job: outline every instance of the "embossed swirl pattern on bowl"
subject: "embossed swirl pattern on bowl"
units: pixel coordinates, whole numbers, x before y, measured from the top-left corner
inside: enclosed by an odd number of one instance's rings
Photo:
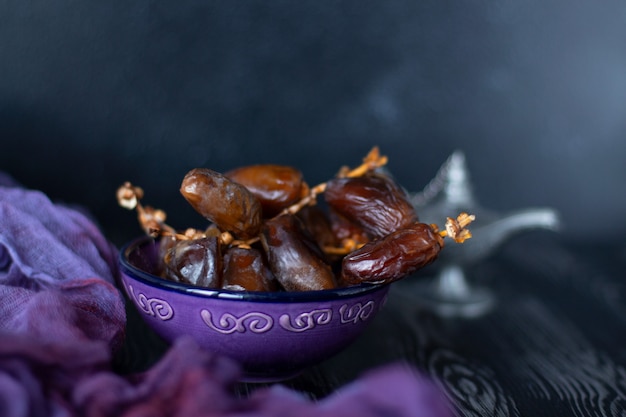
[[[383,306],[389,289],[388,285],[355,287],[336,290],[295,293],[252,293],[206,289],[167,281],[151,273],[156,263],[157,245],[149,239],[143,238],[129,244],[121,251],[120,260],[124,290],[147,324],[166,340],[171,341],[183,335],[191,335],[203,348],[232,358],[241,363],[250,379],[280,379],[282,375],[289,375],[338,353],[356,339]]]

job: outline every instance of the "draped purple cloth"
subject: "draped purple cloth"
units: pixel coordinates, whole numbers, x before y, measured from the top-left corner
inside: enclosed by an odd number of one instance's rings
[[[145,373],[121,376],[111,369],[113,354],[124,341],[126,320],[123,297],[115,284],[117,275],[117,249],[108,242],[93,222],[80,210],[53,203],[43,193],[19,187],[8,175],[0,173],[0,417],[42,416],[61,417],[85,416],[90,417],[217,416],[222,417],[317,416],[371,417],[378,416],[448,416],[448,407],[432,383],[407,366],[392,365],[372,371],[320,401],[312,401],[303,395],[280,385],[258,389],[246,398],[239,398],[230,391],[240,371],[237,364],[202,350],[192,341],[184,338],[176,341],[162,359]]]

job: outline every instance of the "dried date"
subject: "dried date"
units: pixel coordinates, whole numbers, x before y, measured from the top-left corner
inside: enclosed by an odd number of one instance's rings
[[[339,241],[332,228],[331,221],[326,212],[316,205],[310,205],[302,208],[296,215],[299,218],[306,229],[312,236],[321,248],[328,247],[333,247],[338,245]]]
[[[254,248],[245,248],[234,246],[226,250],[224,257],[224,266],[222,286],[223,289],[250,291],[274,291],[278,289],[278,285],[273,275],[266,264],[262,252]]]
[[[174,281],[210,288],[221,288],[222,264],[222,257],[221,250],[218,238],[214,237],[207,237],[198,239],[180,240],[169,246],[164,256],[165,273],[166,277]]]
[[[417,221],[417,215],[404,190],[397,185],[391,178],[381,174],[367,174],[359,177],[349,178],[335,178],[328,181],[324,195],[327,202],[331,208],[346,219],[356,224],[372,238],[380,238]]]
[[[230,232],[237,236],[245,239],[257,236],[260,230],[262,221],[262,209],[259,200],[246,187],[231,180],[218,172],[204,168],[197,168],[190,171],[185,175],[180,188],[180,192],[196,211],[210,221],[215,223],[221,230]]]
[[[365,282],[375,283],[382,282],[389,283],[404,277],[429,264],[437,258],[444,245],[443,239],[432,226],[422,223],[415,223],[404,228],[398,230],[380,239],[372,241],[344,257],[342,263],[341,280],[344,285],[353,285]]]
[[[271,271],[284,289],[288,291],[306,291],[330,289],[337,287],[334,274],[324,255],[310,234],[308,234],[302,226],[300,220],[293,215],[286,214],[267,220],[262,230],[261,241],[267,254]]]
[[[304,180],[301,172],[293,167],[273,164],[261,164],[242,167],[227,172],[223,175],[244,186],[259,199],[263,210],[263,216],[267,218],[275,216],[284,209],[297,202],[308,193],[308,187]]]
[[[352,241],[358,244],[364,244],[371,240],[367,233],[359,226],[339,214],[331,208],[329,213],[329,217],[331,224],[331,228],[338,241],[343,242],[348,241]]]

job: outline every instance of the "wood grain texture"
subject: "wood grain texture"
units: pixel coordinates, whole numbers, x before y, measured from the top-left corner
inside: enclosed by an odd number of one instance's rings
[[[626,415],[625,375],[626,371],[626,303],[624,299],[623,258],[608,255],[606,248],[566,247],[551,237],[533,236],[507,246],[496,256],[473,270],[470,276],[477,284],[486,285],[495,292],[497,300],[495,307],[485,315],[474,319],[440,317],[420,305],[420,294],[412,293],[410,283],[397,285],[391,292],[387,308],[379,320],[398,323],[398,327],[378,336],[388,338],[388,345],[399,344],[394,348],[402,358],[437,380],[447,394],[458,416],[607,416]],[[367,356],[384,356],[390,361],[399,358],[362,341],[349,352],[365,361]],[[335,358],[335,376],[341,361]]]

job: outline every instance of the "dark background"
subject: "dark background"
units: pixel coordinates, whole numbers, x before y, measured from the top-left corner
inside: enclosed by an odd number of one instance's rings
[[[127,179],[146,189],[146,203],[166,209],[173,227],[186,227],[199,220],[177,192],[180,181],[189,168],[204,166],[221,171],[248,163],[269,162],[299,166],[311,184],[330,178],[342,164],[355,165],[374,144],[390,157],[389,168],[407,189],[420,190],[454,149],[464,150],[477,194],[484,205],[501,211],[535,205],[555,207],[563,214],[563,237],[576,241],[621,240],[625,231],[626,195],[624,191],[626,142],[626,1],[462,1],[454,0],[319,1],[171,1],[0,0],[0,167],[26,186],[42,190],[56,200],[83,205],[93,213],[115,244],[141,233],[133,215],[118,207],[114,197],[117,186]]]

